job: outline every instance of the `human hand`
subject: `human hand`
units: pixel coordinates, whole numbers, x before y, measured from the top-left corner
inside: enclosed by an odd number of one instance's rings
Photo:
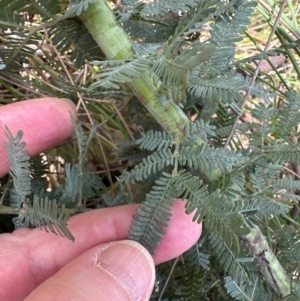
[[[201,225],[192,222],[192,216],[184,214],[184,204],[183,200],[177,200],[172,210],[173,215],[165,236],[153,257],[138,243],[131,241],[125,240],[128,234],[132,217],[139,205],[129,205],[97,210],[71,217],[67,225],[76,239],[74,243],[64,238],[47,233],[38,229],[19,229],[10,234],[0,234],[0,300],[7,301],[57,300],[62,301],[77,300],[100,301],[111,300],[148,300],[153,288],[155,276],[154,265],[178,256],[193,245],[201,235]],[[9,127],[10,131],[15,135],[21,128],[31,157],[62,142],[71,135],[73,128],[70,118],[70,112],[76,117],[75,107],[67,100],[51,98],[42,99],[26,101],[0,107],[0,176],[6,174],[9,168],[6,156],[6,151],[1,141],[6,140],[5,133],[5,124]]]

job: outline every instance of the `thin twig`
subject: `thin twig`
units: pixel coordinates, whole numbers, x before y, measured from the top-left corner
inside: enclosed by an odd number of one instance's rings
[[[281,5],[280,10],[277,16],[266,44],[263,52],[268,51],[271,41],[276,29],[284,9],[287,0],[283,0]],[[249,88],[242,102],[240,111],[242,112],[244,107],[253,87],[261,66],[263,62],[263,59],[260,59],[254,74],[250,82]],[[228,148],[229,143],[232,138],[237,126],[237,124],[242,113],[238,114],[227,138],[224,148]]]
[[[173,272],[178,261],[179,257],[179,255],[175,260],[173,264],[169,273],[168,278],[167,278],[163,288],[157,301],[161,301],[162,297],[167,286]]]

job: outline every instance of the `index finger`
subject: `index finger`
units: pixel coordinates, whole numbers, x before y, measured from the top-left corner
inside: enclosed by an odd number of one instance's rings
[[[5,124],[15,137],[18,130],[22,130],[24,134],[23,139],[27,144],[26,149],[28,149],[31,157],[36,155],[43,151],[47,150],[61,143],[69,137],[73,131],[73,125],[70,119],[70,113],[76,118],[76,107],[69,99],[49,98],[39,98],[18,102],[0,107],[0,178],[8,172],[9,167],[6,150],[4,145],[3,140],[7,140],[5,133]]]

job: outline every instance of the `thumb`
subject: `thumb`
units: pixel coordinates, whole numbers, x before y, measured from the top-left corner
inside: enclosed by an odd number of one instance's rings
[[[144,301],[149,300],[154,285],[155,273],[154,263],[151,256],[145,248],[136,242],[132,241],[124,240],[104,244],[93,248],[87,251],[76,258],[65,266],[52,277],[43,283],[28,296],[24,301],[34,301],[41,300],[45,301],[52,300],[60,301],[71,300],[85,301],[90,300],[99,300],[104,301],[108,300],[133,301]]]

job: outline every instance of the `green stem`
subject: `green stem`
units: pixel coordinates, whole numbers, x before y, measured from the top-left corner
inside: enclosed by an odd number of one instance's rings
[[[3,215],[1,214],[15,215],[19,215],[19,209],[17,208],[13,208],[9,206],[0,205],[0,214]],[[66,208],[63,210],[70,215],[74,215],[78,213],[82,213],[86,211],[72,209]]]
[[[250,233],[243,237],[243,241],[249,246],[253,254],[257,259],[259,264],[261,273],[269,284],[281,297],[285,297],[290,294],[290,280],[288,276],[283,268],[280,264],[272,250],[270,248],[266,240],[261,231],[257,226],[253,225]]]
[[[98,0],[97,2],[89,6],[88,10],[82,13],[80,17],[85,25],[109,60],[121,60],[133,58],[134,54],[132,44],[126,33],[121,26],[117,23],[115,16],[112,11],[104,0]],[[182,139],[185,135],[185,128],[189,121],[189,120],[185,113],[178,107],[169,102],[163,106],[158,103],[157,100],[159,95],[151,77],[151,69],[144,71],[142,78],[134,79],[129,86],[134,92],[140,101],[148,110],[151,114],[167,132]]]
[[[128,59],[133,57],[134,53],[131,42],[128,36],[121,26],[117,22],[115,16],[107,4],[105,0],[97,0],[97,2],[90,5],[87,11],[83,12],[80,17],[98,44],[106,55],[108,59],[113,60]],[[131,84],[129,85],[141,102],[164,129],[175,137],[182,138],[185,136],[185,126],[189,123],[189,119],[181,109],[171,103],[164,105],[159,104],[157,100],[159,95],[157,89],[152,80],[150,67],[141,78],[133,80]],[[279,262],[269,246],[264,236],[258,227],[254,227],[249,235],[243,237],[244,240],[261,263],[261,272],[271,287],[282,296],[287,296],[290,291],[290,282]],[[206,175],[210,181],[216,180],[220,177],[221,173],[218,169]],[[204,144],[204,140],[199,140],[198,144]]]

